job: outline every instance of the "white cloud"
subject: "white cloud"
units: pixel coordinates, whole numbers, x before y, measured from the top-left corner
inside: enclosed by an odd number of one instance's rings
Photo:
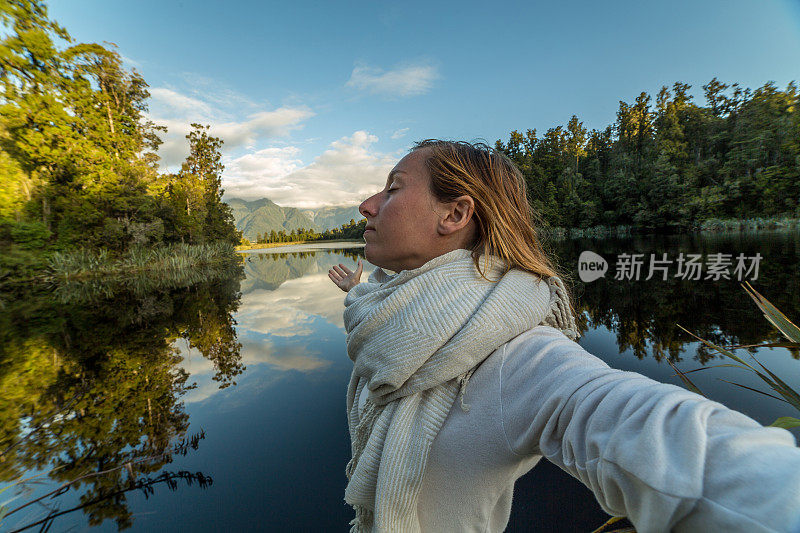
[[[241,197],[247,199],[266,197],[280,205],[309,208],[330,205],[351,205],[360,203],[366,196],[375,192],[382,187],[389,172],[396,162],[396,154],[385,154],[373,151],[371,146],[378,141],[377,137],[365,131],[357,131],[330,144],[330,148],[306,166],[299,166],[295,150],[289,148],[264,150],[231,160],[226,165],[223,182],[227,197]]]
[[[344,328],[342,315],[344,295],[330,280],[327,275],[327,269],[323,270],[317,263],[303,277],[287,280],[274,290],[257,289],[243,295],[236,317],[239,325],[237,329],[240,335],[267,334],[273,337],[294,337],[313,334],[315,330],[310,325],[316,318],[320,317],[337,326]],[[319,260],[326,261],[329,255],[325,253],[324,260],[321,254]]]
[[[435,66],[424,64],[409,64],[386,71],[364,65],[356,65],[353,70],[346,86],[376,94],[391,97],[406,97],[424,94],[432,87],[434,81],[440,77]]]
[[[323,347],[312,341],[318,337],[320,329],[314,322],[322,319],[344,331],[343,312],[345,295],[328,279],[327,270],[331,264],[351,260],[337,253],[317,252],[303,277],[286,280],[274,290],[256,289],[243,293],[240,305],[235,315],[237,335],[241,345],[242,362],[248,368],[238,380],[240,388],[254,378],[265,386],[263,376],[268,375],[276,379],[287,371],[297,371],[309,374],[323,372],[333,365],[331,348]],[[178,339],[175,343],[184,358],[180,365],[191,375],[190,382],[196,382],[198,386],[183,398],[186,403],[201,401],[220,392],[219,383],[211,380],[215,372],[212,362],[205,358],[184,339]],[[288,266],[293,269],[306,260],[301,260],[292,267],[290,262],[276,262],[266,259],[265,263],[257,262],[262,275],[272,280],[271,268],[282,271]],[[364,280],[370,276],[375,267],[365,261]],[[268,370],[268,374],[258,372],[257,367]]]
[[[239,175],[256,177],[269,176],[284,176],[292,172],[302,165],[302,161],[294,158],[299,154],[300,150],[293,146],[283,147],[284,148],[276,147],[263,149],[240,157],[230,161],[230,165],[225,165],[233,170]]]
[[[211,108],[207,103],[195,98],[181,94],[169,88],[161,87],[157,87],[149,90],[151,97],[155,102],[156,106],[164,108],[160,111],[175,115],[191,115],[199,117],[210,117],[213,113]]]
[[[321,371],[331,366],[331,361],[321,358],[321,353],[301,344],[296,344],[278,348],[269,340],[263,337],[257,338],[240,338],[242,362],[247,368],[244,375],[235,379],[239,382],[248,379],[258,365],[268,365],[273,377],[279,377],[281,373],[291,370],[305,372]],[[203,356],[197,349],[189,347],[185,339],[178,339],[175,343],[180,348],[183,359],[179,365],[191,375],[187,383],[195,383],[197,387],[189,391],[183,398],[184,403],[195,403],[206,399],[220,392],[219,382],[212,380],[216,372],[212,362]]]
[[[304,106],[298,107],[282,107],[273,111],[263,111],[250,115],[246,121],[240,122],[229,122],[211,125],[211,134],[222,138],[228,148],[250,145],[261,139],[280,137],[288,135],[289,131],[302,127],[302,122],[315,115],[310,109]]]
[[[236,110],[246,109],[252,111],[269,104],[265,102],[257,103],[246,96],[240,93],[228,85],[215,79],[203,76],[196,73],[185,72],[180,75],[188,87],[192,94],[223,109]]]
[[[268,111],[263,110],[252,113],[243,120],[233,120],[230,114],[210,102],[215,98],[210,98],[211,92],[201,98],[184,94],[173,89],[164,87],[151,89],[151,112],[148,117],[157,124],[167,126],[167,134],[162,135],[163,144],[158,148],[162,166],[172,168],[179,166],[188,153],[188,143],[185,137],[191,129],[191,122],[211,125],[210,134],[221,138],[224,143],[222,152],[243,148],[250,148],[260,141],[271,140],[288,135],[291,131],[302,127],[304,121],[313,116],[313,112],[307,106],[283,107]]]
[[[407,134],[410,129],[410,128],[406,127],[408,128],[402,128],[397,130],[391,135],[391,139],[395,140],[401,138]]]

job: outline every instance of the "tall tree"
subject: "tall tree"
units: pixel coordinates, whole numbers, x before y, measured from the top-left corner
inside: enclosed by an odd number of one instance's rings
[[[579,159],[586,155],[585,146],[587,138],[587,130],[579,120],[577,116],[573,115],[569,121],[567,127],[567,134],[566,145],[567,151],[575,160],[575,165],[574,170],[576,174],[579,172]]]
[[[221,186],[221,178],[224,167],[221,154],[222,140],[209,134],[210,126],[192,123],[192,129],[186,136],[189,143],[189,154],[183,164],[180,171],[174,178],[170,193],[176,208],[183,211],[178,222],[180,237],[191,242],[200,242],[220,240],[238,243],[241,237],[235,227],[232,213],[230,207],[222,201],[223,190]]]
[[[18,220],[26,216],[40,218],[64,243],[101,244],[107,242],[124,244],[132,239],[130,229],[140,233],[141,225],[154,225],[155,199],[148,193],[158,182],[155,151],[160,143],[157,133],[163,130],[145,119],[147,86],[140,75],[123,70],[118,52],[96,44],[74,44],[60,51],[60,43],[72,44],[72,39],[64,29],[49,19],[44,3],[33,0],[16,0],[0,3],[0,19],[8,34],[0,41],[0,87],[2,91],[0,143],[4,155],[0,162],[12,160],[22,177],[17,187],[7,184],[9,173],[0,177],[0,206],[12,204]]]

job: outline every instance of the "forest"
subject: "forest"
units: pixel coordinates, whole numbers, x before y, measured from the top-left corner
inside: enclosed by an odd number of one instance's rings
[[[800,95],[794,81],[781,91],[772,81],[755,90],[721,82],[716,77],[702,87],[706,102],[703,106],[694,103],[690,85],[680,82],[662,87],[654,99],[644,91],[631,104],[620,100],[615,122],[601,130],[589,130],[575,114],[566,125],[551,128],[541,135],[534,129],[511,132],[507,141],[497,140],[494,147],[505,154],[522,170],[530,200],[546,230],[557,228],[624,228],[641,233],[683,233],[715,225],[710,222],[758,219],[757,227],[771,219],[800,219]],[[319,234],[312,231],[283,232],[260,235],[259,243],[293,242],[327,239],[360,238],[365,219]]]
[[[126,70],[114,44],[75,43],[65,28],[49,18],[45,3],[39,0],[17,0],[0,4],[0,92],[0,279],[40,268],[43,254],[81,249],[104,250],[112,256],[123,256],[134,248],[242,242],[229,206],[223,201],[221,150],[223,141],[209,134],[209,126],[194,123],[187,137],[190,153],[177,172],[160,171],[158,150],[165,128],[148,120],[148,84],[135,70]],[[631,104],[620,100],[615,122],[601,130],[589,130],[577,116],[541,134],[535,129],[511,132],[508,140],[494,143],[519,166],[528,185],[530,201],[550,228],[632,227],[637,231],[670,233],[696,230],[709,219],[800,218],[800,95],[793,81],[783,91],[770,81],[754,90],[714,79],[702,87],[706,103],[695,104],[690,85],[680,82],[661,89],[654,99],[644,91]],[[322,233],[306,229],[258,235],[259,244],[361,237],[358,220],[342,226]]]
[[[499,140],[494,144],[520,167],[528,186],[530,201],[549,227],[577,228],[629,226],[643,232],[675,233],[694,230],[710,219],[800,218],[800,95],[793,81],[782,91],[772,81],[755,90],[721,82],[716,77],[702,87],[706,105],[695,104],[688,84],[678,82],[662,87],[654,99],[643,91],[632,104],[620,100],[615,122],[601,130],[588,130],[574,114],[565,126],[554,127],[541,134],[530,128],[524,134],[513,130],[506,142]]]
[[[366,225],[366,219],[363,218],[358,221],[353,219],[337,228],[328,229],[320,233],[312,229],[299,228],[288,233],[284,230],[276,231],[272,230],[268,233],[258,234],[254,244],[279,243],[304,242],[328,240],[338,240],[361,239]],[[246,245],[251,244],[249,241],[244,243]]]
[[[177,173],[159,172],[157,150],[166,129],[147,119],[148,84],[135,70],[127,71],[114,45],[75,43],[65,28],[49,18],[46,5],[38,0],[16,0],[0,3],[0,25],[4,31],[0,40],[0,246],[0,278],[40,267],[42,252],[82,249],[103,249],[119,257],[133,248],[154,248],[171,244],[203,246],[210,243],[238,243],[240,239],[229,207],[223,201],[221,151],[222,140],[209,134],[209,126],[194,123],[188,136],[189,154]]]

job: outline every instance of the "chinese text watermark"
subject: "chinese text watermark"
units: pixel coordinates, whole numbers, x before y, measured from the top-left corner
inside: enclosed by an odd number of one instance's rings
[[[622,253],[617,255],[614,280],[638,280],[646,273],[645,281],[654,278],[666,280],[670,277],[688,280],[710,280],[714,281],[735,279],[739,281],[746,279],[753,281],[758,278],[759,263],[762,258],[759,252],[750,257],[740,252],[734,259],[733,254],[717,253],[707,255],[704,262],[702,254],[693,254],[680,252],[675,260],[669,259],[667,253],[662,253],[660,258],[651,253],[646,260],[644,254],[634,254]],[[590,282],[605,276],[609,268],[608,262],[601,256],[591,251],[584,251],[579,255],[578,270],[580,279],[585,282]]]

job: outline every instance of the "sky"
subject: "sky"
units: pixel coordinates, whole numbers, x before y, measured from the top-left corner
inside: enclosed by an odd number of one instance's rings
[[[128,69],[136,69],[150,86],[149,117],[169,129],[159,152],[164,170],[176,170],[189,150],[185,136],[193,122],[211,125],[211,133],[223,139],[223,183],[226,198],[268,198],[280,205],[305,208],[356,204],[383,187],[388,172],[416,141],[431,138],[493,142],[508,139],[509,132],[564,126],[574,113],[589,128],[602,129],[614,122],[620,99],[631,103],[642,90],[654,96],[660,88],[678,81],[690,84],[697,103],[704,104],[702,86],[714,78],[754,89],[771,80],[783,89],[792,80],[800,81],[800,0],[673,0],[669,2],[553,0],[499,3],[462,1],[422,2],[322,2],[122,0],[49,0],[49,13],[79,42],[114,42]]]

